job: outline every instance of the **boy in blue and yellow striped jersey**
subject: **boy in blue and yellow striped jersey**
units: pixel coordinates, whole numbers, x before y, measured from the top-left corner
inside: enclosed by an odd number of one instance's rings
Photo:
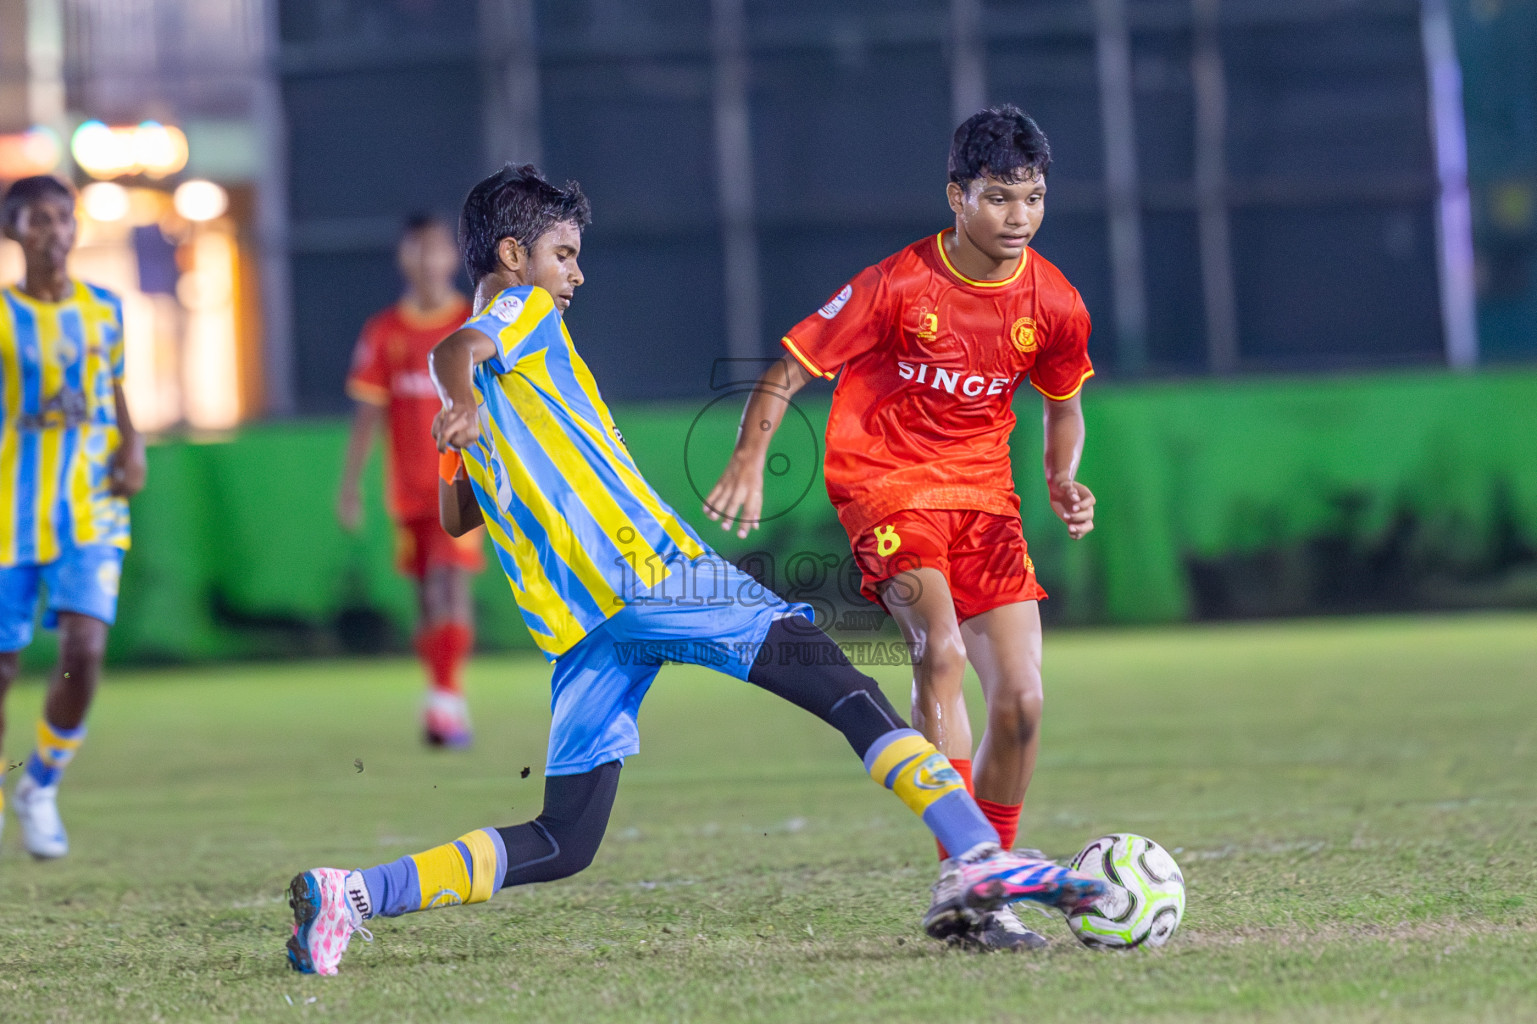
[[[637,710],[664,660],[707,665],[791,701],[840,729],[874,780],[894,791],[950,850],[966,851],[936,887],[924,927],[941,939],[965,930],[983,912],[1025,897],[1070,910],[1098,896],[1102,884],[1056,865],[1005,851],[948,761],[898,715],[873,681],[853,668],[834,643],[810,623],[809,607],[787,603],[706,547],[643,479],[561,319],[583,277],[577,263],[588,204],[575,183],[556,189],[530,167],[508,167],[477,185],[464,206],[461,243],[476,290],[475,317],[434,349],[431,364],[444,407],[433,427],[439,448],[448,453],[440,493],[441,519],[452,535],[485,522],[527,626],[555,668],[544,810],[535,820],[510,827],[476,829],[447,844],[362,871],[320,868],[300,873],[289,885],[295,926],[287,947],[292,967],[305,972],[333,974],[351,936],[367,918],[488,900],[500,887],[567,877],[590,864],[606,827],[624,758],[638,752]]]
[[[123,554],[129,543],[128,499],[144,485],[145,450],[128,414],[122,388],[123,333],[120,301],[111,292],[69,278],[65,264],[76,234],[73,190],[53,177],[37,176],[16,181],[4,196],[4,234],[21,245],[26,266],[23,281],[0,292],[0,733],[4,727],[3,699],[19,668],[19,652],[30,643],[40,585],[48,592],[43,624],[59,629],[60,653],[37,728],[37,743],[12,797],[25,848],[37,858],[63,857],[69,845],[55,802],[60,776],[85,737],[84,719],[98,683],[108,628],[114,620]]]

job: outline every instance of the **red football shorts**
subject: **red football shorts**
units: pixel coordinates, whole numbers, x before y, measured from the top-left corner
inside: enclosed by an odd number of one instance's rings
[[[480,572],[485,566],[482,544],[482,531],[477,528],[458,538],[451,537],[436,518],[411,519],[397,524],[397,570],[403,574],[417,580],[423,579],[431,570],[445,566],[456,567],[472,572]]]
[[[880,595],[878,586],[903,572],[925,567],[940,570],[948,582],[959,621],[1010,603],[1044,599],[1047,595],[1037,582],[1019,518],[981,511],[921,509],[898,511],[850,541],[862,575],[861,594],[889,609]],[[887,589],[891,602],[905,599],[900,583]]]

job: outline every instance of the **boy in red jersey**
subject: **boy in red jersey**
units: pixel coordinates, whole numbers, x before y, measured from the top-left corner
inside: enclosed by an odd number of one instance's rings
[[[397,525],[398,570],[416,581],[421,621],[414,645],[431,681],[424,713],[425,739],[433,746],[464,747],[471,741],[470,727],[459,671],[473,644],[473,608],[469,588],[470,575],[484,568],[480,530],[455,539],[441,529],[437,503],[437,453],[430,429],[440,404],[428,370],[428,352],[469,317],[470,303],[453,285],[458,266],[457,244],[446,224],[425,215],[408,219],[398,249],[398,265],[408,287],[400,300],[368,321],[357,344],[346,390],[357,402],[337,506],[338,517],[346,530],[356,530],[361,520],[360,477],[375,435],[387,427],[390,512]]]
[[[1035,122],[1010,104],[976,113],[954,133],[947,191],[956,226],[913,244],[864,271],[782,340],[787,354],[765,374],[749,400],[732,458],[706,501],[705,512],[744,538],[760,515],[765,453],[791,397],[812,378],[838,379],[826,434],[825,481],[862,573],[862,592],[893,615],[911,649],[914,669],[912,721],[969,779],[973,744],[961,686],[968,659],[977,672],[987,704],[987,726],[976,754],[974,793],[1007,849],[1016,837],[1019,812],[1036,760],[1042,702],[1039,600],[1043,598],[1022,532],[1009,455],[1013,393],[1026,378],[1045,398],[1045,470],[1052,507],[1076,540],[1093,528],[1094,496],[1075,479],[1084,439],[1079,389],[1093,371],[1086,349],[1091,322],[1078,293],[1055,267],[1028,248],[1042,221],[1050,147]],[[1006,907],[983,918],[966,939],[979,948],[1035,948],[1045,943]]]

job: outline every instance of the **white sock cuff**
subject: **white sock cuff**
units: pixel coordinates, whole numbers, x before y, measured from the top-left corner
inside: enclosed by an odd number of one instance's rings
[[[346,905],[354,927],[358,926],[365,920],[372,917],[374,913],[372,899],[367,887],[363,874],[360,870],[353,870],[345,877],[343,885]]]

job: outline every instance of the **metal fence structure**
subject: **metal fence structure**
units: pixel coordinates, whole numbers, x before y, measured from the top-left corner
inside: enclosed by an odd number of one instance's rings
[[[387,253],[400,215],[419,206],[451,212],[472,181],[503,160],[539,160],[553,176],[581,179],[596,208],[584,258],[592,281],[571,312],[572,328],[617,397],[638,399],[699,393],[713,357],[770,355],[778,335],[861,267],[944,224],[945,151],[957,120],[987,102],[1014,101],[1034,114],[1054,143],[1047,221],[1036,246],[1078,285],[1096,319],[1095,361],[1111,376],[1359,367],[1468,360],[1468,291],[1447,293],[1445,188],[1466,188],[1437,151],[1460,152],[1460,124],[1438,122],[1432,74],[1436,4],[1407,0],[1038,0],[1029,4],[957,0],[859,0],[832,5],[801,0],[287,0],[279,5],[281,79],[288,126],[299,407],[336,408],[350,334],[394,288]],[[1471,256],[1449,267],[1470,279]]]
[[[337,411],[350,343],[364,317],[395,294],[391,249],[400,219],[422,208],[452,215],[470,184],[505,160],[539,162],[553,177],[580,179],[596,205],[584,260],[592,280],[570,314],[574,331],[618,399],[698,394],[716,356],[768,357],[779,334],[864,265],[945,224],[944,160],[953,125],[986,102],[1014,101],[1036,115],[1055,147],[1047,220],[1036,246],[1079,286],[1096,321],[1093,355],[1106,378],[1474,362],[1537,355],[1537,280],[1528,272],[1537,220],[1537,4],[1524,0],[850,0],[218,0],[29,0],[4,14],[0,91],[21,88],[62,134],[79,118],[246,119],[261,142],[254,247],[260,254],[269,413]],[[6,100],[7,131],[24,127],[25,104]]]

